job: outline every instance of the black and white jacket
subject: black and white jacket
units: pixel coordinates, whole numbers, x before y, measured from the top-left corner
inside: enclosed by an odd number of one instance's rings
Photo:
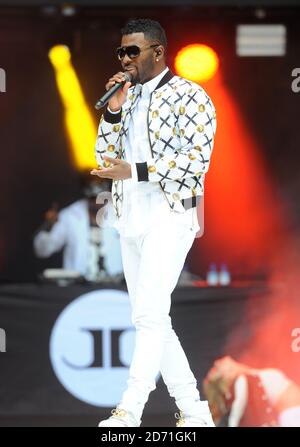
[[[183,212],[187,209],[196,206],[204,190],[204,178],[209,166],[216,128],[216,115],[214,106],[211,100],[204,90],[197,84],[175,75],[168,71],[151,94],[148,112],[148,135],[152,156],[144,162],[136,164],[138,177],[138,181],[160,182],[159,183],[171,209],[178,212]],[[95,150],[98,165],[106,167],[110,164],[102,159],[102,154],[112,157],[125,158],[124,143],[128,130],[131,115],[139,98],[137,86],[129,88],[126,101],[118,114],[113,114],[106,110],[100,121]],[[114,180],[112,186],[112,193],[113,203],[117,216],[121,216],[123,196],[123,180]]]

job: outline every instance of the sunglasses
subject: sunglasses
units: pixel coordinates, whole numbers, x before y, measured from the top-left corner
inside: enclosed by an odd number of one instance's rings
[[[131,59],[138,57],[142,51],[153,48],[154,48],[160,45],[158,44],[154,44],[148,47],[142,48],[141,48],[136,45],[133,45],[125,47],[118,47],[116,51],[119,60],[122,60],[125,56],[126,55]]]

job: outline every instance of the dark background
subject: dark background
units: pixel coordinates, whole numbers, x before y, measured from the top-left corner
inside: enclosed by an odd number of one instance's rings
[[[63,17],[56,9],[49,16],[39,7],[0,7],[0,67],[5,69],[7,76],[7,92],[0,95],[0,137],[1,145],[0,168],[0,281],[29,281],[34,279],[37,271],[46,266],[59,264],[60,256],[55,256],[49,261],[35,261],[32,250],[32,235],[42,221],[43,214],[55,199],[63,207],[79,197],[79,176],[70,159],[67,139],[63,122],[63,109],[57,90],[52,67],[47,54],[50,45],[57,40],[67,42],[72,47],[72,60],[80,80],[87,101],[97,122],[100,114],[93,109],[95,101],[101,96],[106,79],[120,68],[113,52],[120,39],[120,29],[129,17],[150,17],[159,21],[166,30],[169,44],[168,64],[171,69],[174,56],[183,45],[195,41],[204,41],[213,46],[220,56],[223,76],[227,87],[237,102],[249,127],[262,150],[269,170],[292,217],[289,224],[292,231],[298,232],[300,212],[298,201],[300,186],[299,173],[299,112],[300,96],[291,91],[292,69],[300,65],[300,8],[267,8],[263,23],[284,23],[287,28],[287,53],[285,57],[263,58],[238,58],[235,53],[235,30],[238,23],[261,23],[252,7],[242,7],[243,2],[234,2],[237,6],[219,8],[213,7],[187,6],[185,1],[185,6],[161,7],[80,7],[77,14],[70,18]],[[201,257],[190,267],[197,272],[206,271],[208,261]]]

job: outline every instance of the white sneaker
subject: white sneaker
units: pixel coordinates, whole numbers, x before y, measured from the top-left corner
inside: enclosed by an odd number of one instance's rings
[[[98,425],[98,427],[139,427],[141,422],[140,420],[138,423],[132,413],[126,411],[118,407],[110,412],[113,414],[107,419],[101,421]]]
[[[178,419],[177,424],[176,422],[176,427],[215,427],[215,425],[210,412],[201,413],[198,415],[193,415],[193,416],[185,414],[184,413],[180,411],[180,413],[175,413],[175,418]]]

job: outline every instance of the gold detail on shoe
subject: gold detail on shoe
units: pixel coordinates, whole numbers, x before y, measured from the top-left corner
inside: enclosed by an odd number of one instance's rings
[[[180,194],[178,193],[173,193],[172,196],[175,201],[180,199]]]
[[[194,188],[192,188],[192,196],[196,196],[197,194],[196,189]]]
[[[202,133],[204,130],[204,125],[198,125],[196,129],[197,129],[197,131]]]
[[[177,132],[176,127],[174,127],[173,130],[173,135],[176,136]]]
[[[107,149],[109,153],[110,152],[114,152],[115,148],[115,146],[113,145],[109,145]]]
[[[115,132],[119,132],[120,129],[120,125],[114,125],[113,128],[114,133]]]
[[[172,159],[169,163],[169,166],[171,169],[176,167],[176,162],[173,160]]]
[[[156,172],[156,167],[152,165],[148,167],[148,172],[152,173]]]
[[[195,146],[194,149],[200,152],[202,152],[202,150],[201,146]]]
[[[190,160],[194,160],[197,158],[192,154],[190,153],[188,156]]]
[[[159,111],[158,110],[154,110],[152,113],[152,118],[157,118],[159,115]]]
[[[125,410],[118,408],[111,410],[111,413],[113,416],[122,418],[126,416],[127,412]]]
[[[185,129],[180,129],[179,133],[180,131],[180,136],[184,136],[185,132]]]
[[[185,107],[181,106],[179,109],[179,113],[180,115],[184,115],[185,113]]]
[[[170,109],[170,110],[173,114],[175,110],[174,104],[171,104]]]
[[[160,92],[155,94],[157,95],[155,96],[156,98],[157,99],[161,97],[162,95],[162,93]]]
[[[176,423],[176,427],[179,427],[184,425],[185,421],[184,416],[183,418],[183,414],[180,410],[179,414],[177,413],[175,413],[175,418],[179,420]]]
[[[199,112],[204,112],[205,110],[205,105],[204,104],[200,104],[198,108]]]
[[[157,131],[155,133],[155,138],[158,139],[160,138],[160,133],[161,132]]]
[[[136,96],[132,94],[132,95],[129,96],[129,100],[133,101],[135,97]]]
[[[106,169],[107,168],[109,167],[111,163],[107,160],[106,159],[103,163],[103,165]]]

